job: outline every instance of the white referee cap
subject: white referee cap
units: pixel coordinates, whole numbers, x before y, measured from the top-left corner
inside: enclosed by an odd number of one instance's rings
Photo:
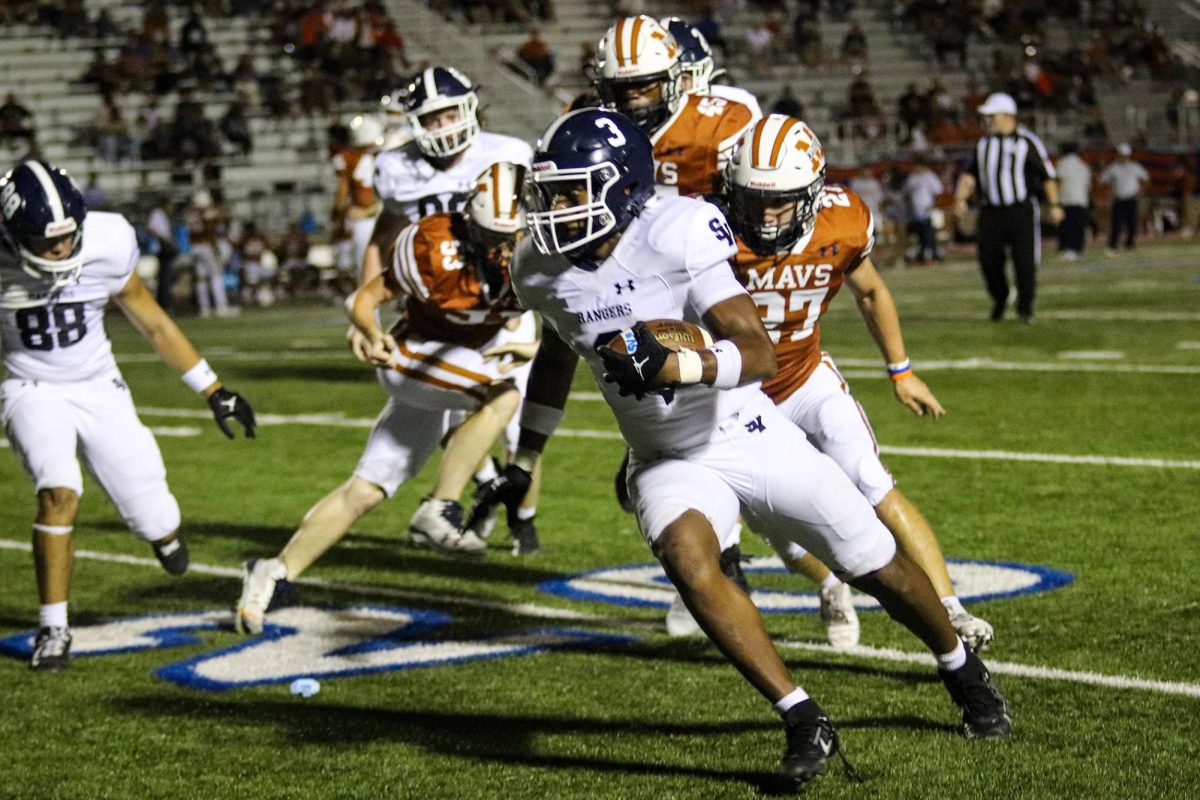
[[[977,108],[978,113],[983,115],[1002,114],[1006,114],[1015,116],[1017,113],[1017,105],[1014,99],[1008,93],[992,93],[986,99],[983,105]]]

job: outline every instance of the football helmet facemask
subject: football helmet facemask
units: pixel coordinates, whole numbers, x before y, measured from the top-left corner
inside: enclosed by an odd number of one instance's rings
[[[654,134],[678,109],[682,100],[679,48],[671,34],[652,18],[641,15],[621,19],[607,30],[599,45],[596,62],[594,82],[602,100],[608,108],[618,111],[632,119],[647,135]]]
[[[509,162],[499,162],[487,168],[475,181],[475,187],[467,198],[465,211],[467,235],[463,244],[468,261],[475,265],[487,299],[496,299],[508,278],[508,267],[515,247],[526,226],[526,216],[522,198],[526,172],[526,166]]]
[[[564,254],[574,262],[586,261],[604,239],[628,226],[654,194],[654,165],[652,145],[644,132],[630,119],[616,112],[604,109],[581,109],[562,116],[548,128],[538,142],[526,183],[529,228],[536,246],[544,254]]]
[[[683,87],[684,94],[708,94],[710,90],[715,64],[711,49],[704,35],[698,30],[677,17],[662,19],[661,25],[668,30],[675,40],[679,48],[681,72],[685,79]]]
[[[786,115],[772,114],[757,122],[744,136],[727,169],[726,181],[729,193],[730,220],[736,232],[753,251],[763,256],[788,251],[814,228],[825,178],[826,162],[822,147],[816,136],[804,122]]]
[[[0,208],[3,218],[3,226],[0,231],[19,256],[23,270],[32,277],[47,283],[52,291],[78,282],[83,265],[83,225],[86,214],[86,205],[82,194],[71,178],[61,169],[36,160],[28,160],[19,164],[0,179]]]
[[[404,101],[408,123],[419,150],[427,157],[441,159],[449,158],[467,149],[481,132],[478,117],[478,95],[471,80],[453,67],[429,67],[419,73],[406,90]]]

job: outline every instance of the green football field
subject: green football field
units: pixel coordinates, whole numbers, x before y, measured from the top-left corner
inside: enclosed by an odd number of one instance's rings
[[[63,674],[32,674],[21,657],[0,657],[2,798],[711,798],[769,794],[784,738],[772,710],[709,645],[666,638],[661,626],[667,594],[653,574],[650,552],[612,498],[612,472],[622,456],[613,421],[586,375],[579,374],[562,434],[551,442],[538,521],[544,553],[514,560],[500,529],[485,561],[456,560],[408,547],[406,523],[433,474],[432,465],[281,596],[272,635],[246,641],[230,627],[242,560],[276,553],[312,503],[350,475],[383,397],[372,373],[345,353],[340,310],[306,305],[181,323],[227,384],[251,399],[262,420],[258,440],[226,442],[199,401],[116,313],[108,326],[144,421],[157,431],[192,553],[192,571],[176,580],[160,570],[148,546],[130,536],[98,487],[89,482],[76,528],[78,553],[70,610],[77,657]],[[900,307],[913,364],[950,412],[940,421],[913,418],[896,400],[848,292],[838,298],[823,324],[823,338],[871,419],[890,468],[937,530],[961,592],[998,633],[988,659],[1014,710],[1015,736],[1000,744],[966,742],[955,734],[957,715],[915,639],[876,610],[862,609],[862,646],[846,654],[825,649],[811,586],[769,568],[767,547],[747,533],[751,581],[764,599],[808,609],[765,618],[797,680],[828,710],[865,785],[851,782],[837,765],[804,792],[827,798],[1187,798],[1200,781],[1200,350],[1200,248],[1157,244],[1111,260],[1098,251],[1072,266],[1050,259],[1043,268],[1037,326],[984,321],[989,305],[972,262],[884,273]],[[15,457],[0,451],[0,649],[18,652],[37,622],[37,603],[29,547],[33,492]],[[317,675],[322,690],[308,699],[288,692],[292,678]]]

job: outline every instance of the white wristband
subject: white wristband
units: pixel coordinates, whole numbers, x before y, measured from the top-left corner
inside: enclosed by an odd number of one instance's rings
[[[679,377],[678,381],[680,385],[701,383],[703,367],[701,356],[698,351],[682,348],[677,351]]]
[[[729,340],[722,340],[717,342],[710,348],[716,359],[716,374],[712,384],[715,389],[729,389],[737,387],[741,383],[742,361],[742,356],[736,344]]]
[[[217,376],[205,359],[201,359],[197,364],[182,375],[182,379],[186,385],[194,391],[200,393],[217,381]]]
[[[520,420],[520,427],[548,437],[552,436],[564,416],[565,410],[527,400],[522,405]]]

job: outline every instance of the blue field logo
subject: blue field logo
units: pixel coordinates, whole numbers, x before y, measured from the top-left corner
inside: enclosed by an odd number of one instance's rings
[[[216,691],[272,684],[287,684],[299,678],[331,679],[407,669],[450,665],[474,661],[530,655],[563,649],[609,646],[633,641],[633,636],[555,627],[519,631],[478,639],[446,639],[436,635],[453,621],[451,616],[435,610],[362,605],[350,607],[293,606],[273,612],[263,634],[165,666],[154,672],[157,677],[189,688]],[[211,611],[131,617],[95,625],[73,627],[72,657],[99,656],[200,644],[199,632],[230,628],[229,610]],[[0,653],[24,659],[31,656],[34,630],[0,639]]]
[[[674,596],[674,590],[657,562],[615,566],[542,582],[538,589],[549,594],[574,600],[593,601],[625,606],[668,608]],[[1000,599],[1056,589],[1073,583],[1073,576],[1069,573],[1042,566],[1005,562],[969,561],[948,561],[947,566],[959,597],[965,602]],[[819,598],[813,585],[801,576],[794,576],[796,590],[753,590],[751,597],[763,613],[816,613],[819,609]],[[787,574],[787,570],[776,556],[750,558],[742,563],[746,574]],[[859,610],[879,609],[879,605],[872,597],[855,592],[854,605]]]

